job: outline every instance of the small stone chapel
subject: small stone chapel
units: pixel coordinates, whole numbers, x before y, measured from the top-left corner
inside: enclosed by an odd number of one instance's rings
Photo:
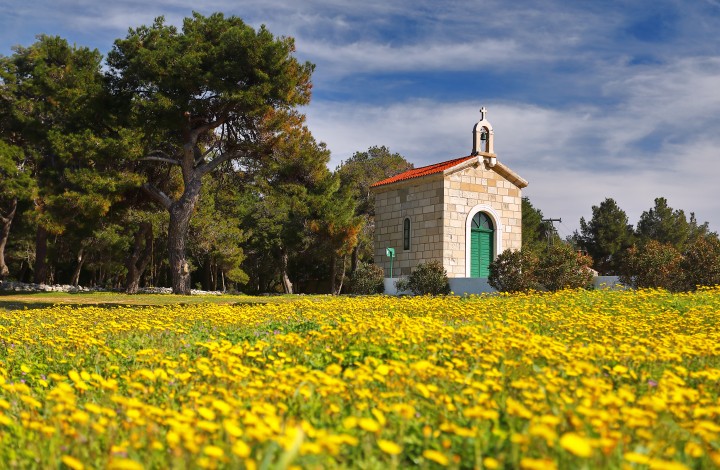
[[[387,248],[394,249],[393,277],[407,276],[419,263],[440,259],[452,283],[453,278],[488,278],[490,262],[505,249],[521,249],[521,190],[529,183],[498,160],[494,150],[494,131],[487,118],[487,111],[483,106],[480,121],[474,126],[472,151],[470,155],[410,170],[370,185],[376,200],[374,247],[374,263],[383,268],[386,278],[390,277],[390,259]]]

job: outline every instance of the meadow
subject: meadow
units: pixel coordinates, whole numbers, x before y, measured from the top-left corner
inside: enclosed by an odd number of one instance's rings
[[[65,306],[0,310],[0,460],[5,468],[135,469],[248,468],[385,468],[658,469],[720,468],[720,288],[706,288],[694,293],[674,294],[659,290],[621,291],[583,291],[466,297],[310,297],[271,303]]]

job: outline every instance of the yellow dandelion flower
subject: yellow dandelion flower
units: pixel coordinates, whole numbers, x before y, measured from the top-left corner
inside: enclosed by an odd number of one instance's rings
[[[371,412],[380,425],[381,426],[385,426],[387,422],[387,420],[384,414],[379,410],[375,408],[374,407],[371,411]]]
[[[520,468],[523,470],[554,470],[557,468],[557,464],[553,461],[548,459],[544,459],[522,458],[520,462]]]
[[[391,441],[380,439],[377,443],[379,448],[384,452],[391,455],[396,455],[402,453],[402,447],[395,443]]]
[[[197,411],[199,415],[208,421],[214,421],[216,417],[216,414],[211,409],[204,407],[200,407]]]
[[[680,462],[659,460],[660,459],[651,459],[649,463],[650,470],[689,470],[689,467]]]
[[[114,458],[108,463],[107,470],[143,470],[144,466],[140,463],[136,461],[130,459],[122,458]]]
[[[359,427],[364,430],[370,432],[378,432],[380,429],[380,424],[376,421],[370,418],[361,418],[358,422]]]
[[[449,464],[449,460],[447,456],[440,452],[435,450],[428,449],[423,452],[422,456],[427,459],[437,463],[442,466],[446,466]]]
[[[233,444],[232,450],[233,454],[237,455],[238,457],[245,458],[249,456],[251,452],[251,448],[244,442],[239,440]]]
[[[242,437],[243,433],[242,429],[233,421],[228,419],[223,421],[223,426],[226,432],[230,435],[234,437]]]
[[[483,463],[484,467],[490,470],[494,470],[500,468],[500,462],[494,458],[490,457],[487,457],[483,459]]]
[[[633,452],[629,452],[624,454],[623,459],[631,463],[635,463],[644,465],[650,462],[650,458],[646,455]]]
[[[219,459],[223,457],[224,453],[223,449],[217,446],[212,445],[208,445],[203,450],[204,454],[214,458]]]
[[[228,415],[232,410],[232,407],[227,403],[221,400],[214,400],[212,403],[213,408],[214,408],[224,415]]]
[[[65,455],[61,457],[61,461],[68,467],[73,470],[83,470],[85,467],[81,461],[73,457],[68,455]]]
[[[342,368],[340,365],[333,363],[328,366],[325,370],[325,372],[329,375],[333,376],[337,376],[342,372]]]
[[[166,435],[166,440],[168,444],[172,447],[173,447],[177,446],[180,442],[180,435],[174,431],[168,431]]]
[[[586,458],[592,456],[593,450],[589,440],[575,433],[565,433],[560,439],[560,445],[569,452],[579,457]]]

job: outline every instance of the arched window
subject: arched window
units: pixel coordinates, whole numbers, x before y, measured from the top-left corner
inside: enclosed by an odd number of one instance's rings
[[[403,229],[403,249],[406,250],[410,250],[410,234],[411,226],[410,228],[411,223],[409,218],[405,218],[404,220]]]

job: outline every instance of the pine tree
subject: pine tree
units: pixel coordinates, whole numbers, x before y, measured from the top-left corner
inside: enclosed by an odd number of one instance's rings
[[[145,161],[179,168],[183,183],[178,193],[168,194],[158,187],[157,181],[148,181],[143,188],[169,213],[168,250],[174,293],[187,294],[190,290],[190,268],[186,256],[187,234],[193,212],[200,196],[203,178],[233,160],[238,165],[255,166],[264,157],[259,142],[266,115],[274,109],[289,109],[309,102],[311,63],[300,64],[293,56],[294,44],[292,38],[275,38],[264,26],[256,31],[237,17],[226,17],[218,13],[206,17],[194,12],[192,18],[186,18],[181,31],[157,18],[153,25],[131,29],[125,39],[117,40],[108,57],[110,75],[115,95],[130,104],[135,126],[143,131],[148,152]]]
[[[358,236],[358,242],[353,249],[350,273],[354,272],[360,261],[373,261],[373,245],[375,205],[374,196],[369,187],[374,183],[396,175],[413,167],[400,153],[393,153],[385,146],[374,146],[363,152],[355,152],[353,156],[339,166],[336,171],[340,178],[342,186],[350,191],[352,197],[355,201],[355,215],[361,218],[363,222],[362,229]]]
[[[634,234],[632,225],[628,224],[628,217],[612,198],[606,198],[600,205],[592,207],[592,218],[587,223],[584,218],[580,218],[580,243],[592,258],[596,270],[605,275],[614,275],[619,274],[623,253],[634,243]]]

